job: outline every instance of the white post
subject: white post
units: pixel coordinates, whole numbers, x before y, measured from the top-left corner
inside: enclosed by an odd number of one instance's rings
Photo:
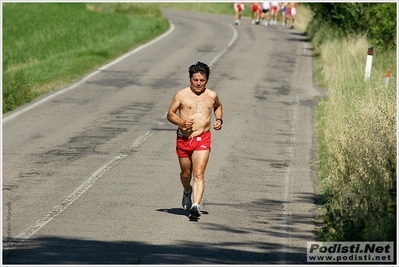
[[[389,83],[391,74],[391,70],[389,69],[386,74],[386,76],[384,82],[385,88],[387,88]]]
[[[370,47],[368,50],[367,58],[366,62],[365,73],[364,79],[365,81],[369,79],[370,77],[372,64],[373,54],[373,47]]]

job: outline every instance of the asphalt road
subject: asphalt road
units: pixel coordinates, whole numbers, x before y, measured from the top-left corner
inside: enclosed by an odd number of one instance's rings
[[[234,17],[163,10],[173,25],[169,31],[153,42],[136,50],[69,86],[3,116],[3,264],[291,264],[306,263],[306,242],[314,240],[315,209],[312,167],[313,109],[320,94],[312,82],[313,64],[312,49],[307,39],[295,30],[286,27],[251,25],[249,18],[244,18],[239,26],[234,25]],[[166,113],[175,92],[189,84],[188,67],[199,60],[212,66],[208,88],[217,91],[224,108],[224,123],[222,131],[212,131],[213,137],[211,156],[205,175],[206,187],[202,205],[202,216],[198,222],[191,222],[181,207],[182,188],[179,178],[179,169],[175,148],[175,126],[166,121]]]

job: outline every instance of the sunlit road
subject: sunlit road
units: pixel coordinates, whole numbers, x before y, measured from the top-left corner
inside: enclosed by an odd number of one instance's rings
[[[171,20],[172,29],[156,41],[104,67],[80,81],[3,116],[3,264],[277,264],[306,263],[306,242],[314,240],[314,193],[312,171],[312,109],[317,103],[318,91],[312,82],[312,51],[308,40],[295,30],[285,27],[252,25],[246,17],[239,26],[233,25],[234,17],[165,10],[164,14]],[[224,108],[224,123],[222,131],[212,131],[213,142],[210,160],[205,175],[206,186],[202,207],[202,216],[198,222],[189,222],[186,211],[181,208],[182,187],[179,178],[179,168],[175,150],[175,127],[166,120],[165,115],[175,92],[189,84],[188,67],[199,60],[212,66],[208,88],[217,91]]]

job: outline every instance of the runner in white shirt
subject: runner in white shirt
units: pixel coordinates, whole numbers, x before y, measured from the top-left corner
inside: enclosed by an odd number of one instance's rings
[[[267,26],[267,22],[269,19],[270,2],[262,2],[262,11],[261,18],[262,22],[261,25]]]

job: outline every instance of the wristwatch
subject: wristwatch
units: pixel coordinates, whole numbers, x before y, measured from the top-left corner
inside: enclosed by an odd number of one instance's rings
[[[221,124],[223,124],[223,119],[219,118],[217,118],[216,121],[219,120],[221,121]]]

